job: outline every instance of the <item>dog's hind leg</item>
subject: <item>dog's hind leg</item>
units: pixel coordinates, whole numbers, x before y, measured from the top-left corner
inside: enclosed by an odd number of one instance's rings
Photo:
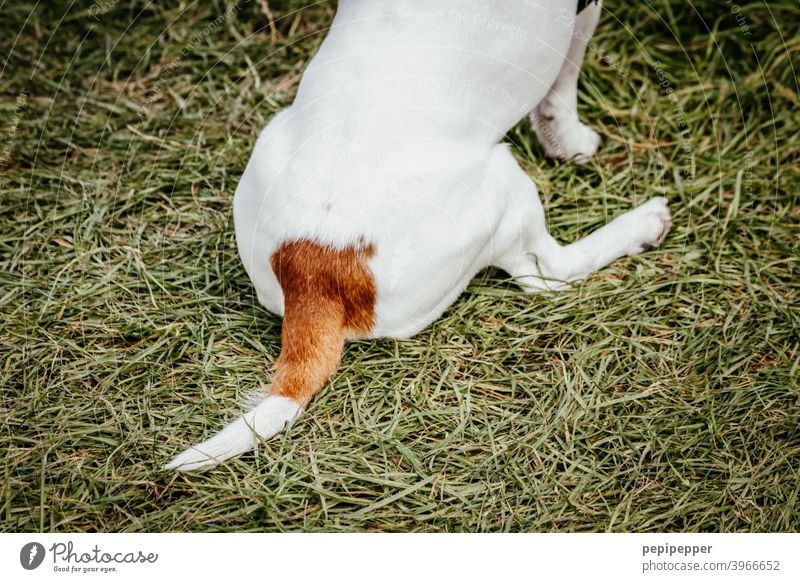
[[[563,289],[623,256],[635,255],[661,243],[666,235],[671,224],[670,215],[665,198],[657,197],[619,216],[594,232],[572,244],[561,245],[548,233],[543,210],[535,185],[507,150],[503,156],[495,155],[493,159],[494,174],[503,177],[494,184],[508,197],[506,216],[495,233],[491,264],[505,270],[524,288],[531,291]]]
[[[658,245],[663,241],[671,224],[669,209],[665,197],[656,197],[643,204],[621,215],[582,239],[567,245],[559,245],[549,233],[537,238],[524,258],[515,265],[515,276],[522,277],[523,282],[533,274],[533,280],[537,274],[547,288],[559,289],[564,287],[566,283],[578,281],[621,257],[635,255]],[[535,264],[535,271],[530,270]]]
[[[551,157],[579,162],[585,162],[595,154],[601,141],[599,134],[579,121],[577,109],[577,85],[587,46],[597,25],[601,9],[600,2],[590,2],[575,18],[570,46],[560,72],[547,94],[530,115],[531,124],[547,155]],[[556,25],[571,26],[572,22],[568,19],[561,19]]]

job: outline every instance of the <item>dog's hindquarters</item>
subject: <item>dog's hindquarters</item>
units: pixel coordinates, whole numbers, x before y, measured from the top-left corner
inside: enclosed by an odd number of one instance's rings
[[[163,468],[168,469],[190,470],[206,468],[252,449],[255,438],[270,438],[282,430],[286,424],[301,414],[303,408],[324,385],[338,366],[346,338],[360,337],[369,333],[374,323],[376,289],[367,261],[374,251],[371,246],[361,245],[338,250],[312,241],[302,240],[284,244],[272,255],[270,263],[284,293],[284,314],[281,353],[277,360],[272,386],[259,395],[259,403],[210,439],[183,452]]]

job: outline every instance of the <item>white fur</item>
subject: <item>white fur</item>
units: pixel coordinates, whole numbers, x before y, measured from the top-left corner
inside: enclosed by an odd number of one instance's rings
[[[577,69],[601,8],[592,4],[573,22],[563,17],[576,3],[556,0],[440,0],[436,2],[342,0],[330,32],[303,75],[294,104],[273,118],[260,136],[234,197],[234,214],[239,252],[263,305],[277,314],[283,313],[283,296],[268,259],[283,242],[306,237],[338,248],[370,241],[378,251],[369,264],[378,288],[374,337],[409,337],[439,317],[480,269],[490,265],[500,266],[531,289],[559,287],[548,279],[578,279],[643,245],[657,242],[670,221],[664,205],[660,222],[648,221],[638,228],[622,230],[623,221],[613,221],[590,240],[562,247],[548,235],[536,188],[501,141],[507,131],[538,105],[547,109],[550,127],[564,143],[564,157],[592,155],[598,144],[577,120]],[[411,261],[397,261],[397,255],[410,253]],[[629,244],[631,232],[639,238]]]
[[[593,130],[579,121],[577,109],[577,84],[586,48],[599,20],[601,6],[592,3],[587,6],[575,20],[571,44],[558,76],[547,94],[530,115],[532,126],[539,140],[548,156],[578,162],[586,162],[596,153],[601,141],[600,136]],[[562,24],[569,19],[568,13],[563,13],[558,20]]]
[[[292,421],[301,414],[302,408],[293,400],[278,396],[271,396],[263,400],[260,404],[231,423],[213,437],[202,443],[186,450],[164,466],[166,470],[175,469],[186,471],[211,467],[229,458],[251,450],[257,437],[270,438],[282,430],[286,424]]]
[[[529,113],[547,154],[584,160],[595,153],[600,137],[578,121],[576,85],[585,48],[601,9],[592,4],[575,19],[564,19],[565,12],[575,14],[576,1],[552,0],[392,0],[341,0],[330,32],[305,71],[293,105],[275,116],[262,132],[234,197],[234,215],[238,249],[263,305],[281,316],[284,298],[268,261],[281,243],[306,238],[339,248],[368,242],[377,250],[369,265],[378,289],[373,337],[407,337],[417,333],[441,315],[479,270],[491,265],[504,269],[527,290],[560,289],[617,259],[661,242],[670,225],[665,199],[655,199],[623,215],[581,241],[562,247],[549,235],[536,187],[501,140],[509,129]],[[208,455],[218,460],[249,448],[251,436],[239,421],[212,439],[180,456],[167,466],[200,467]],[[295,413],[288,408],[261,435],[265,437]]]

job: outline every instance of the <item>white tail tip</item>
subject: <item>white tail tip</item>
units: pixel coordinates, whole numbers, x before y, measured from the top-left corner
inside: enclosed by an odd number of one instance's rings
[[[279,396],[270,396],[257,406],[229,424],[218,433],[204,442],[189,448],[164,465],[162,469],[186,471],[209,468],[223,461],[252,449],[256,438],[270,438],[282,430],[286,424],[298,417],[302,411],[301,405],[291,399]]]

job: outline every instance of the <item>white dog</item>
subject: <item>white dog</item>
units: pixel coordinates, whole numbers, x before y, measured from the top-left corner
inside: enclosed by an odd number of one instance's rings
[[[276,115],[261,134],[234,197],[235,228],[240,256],[264,307],[283,317],[282,346],[271,386],[263,389],[256,406],[208,440],[180,454],[165,467],[190,470],[209,466],[251,449],[256,438],[270,438],[294,419],[337,369],[345,339],[412,336],[443,314],[480,270],[491,265],[507,271],[526,291],[561,289],[617,259],[661,243],[671,223],[665,199],[658,197],[624,214],[582,240],[562,247],[548,232],[536,188],[501,139],[522,118],[528,114],[547,155],[582,161],[595,154],[600,137],[577,119],[577,83],[585,49],[599,18],[600,3],[570,0],[341,0],[330,32],[306,70],[292,106]]]

